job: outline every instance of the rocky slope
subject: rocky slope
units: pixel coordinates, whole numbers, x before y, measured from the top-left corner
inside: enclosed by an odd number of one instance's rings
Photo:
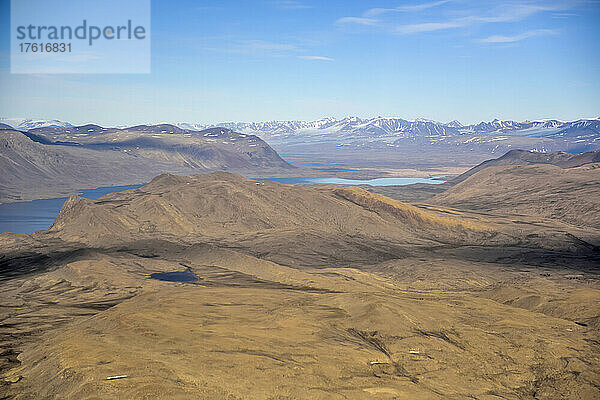
[[[555,218],[564,222],[593,227],[596,221],[595,213],[591,212],[597,205],[597,197],[598,165],[600,161],[600,150],[582,153],[567,153],[563,152],[543,153],[520,150],[511,150],[499,158],[488,160],[481,163],[441,185],[417,184],[404,186],[368,187],[369,191],[379,193],[403,201],[440,204],[467,210],[491,212],[510,215],[516,212],[536,216]],[[466,184],[460,184],[468,179]]]
[[[600,188],[600,164],[589,164],[579,167],[564,169],[553,165],[536,164],[525,166],[496,166],[488,167],[474,174],[450,189],[426,201],[456,208],[509,215],[520,214],[551,218],[575,225],[598,228],[600,222],[600,218],[596,210],[600,209],[600,202],[598,195]]]
[[[596,211],[600,206],[598,195],[600,188],[600,151],[570,154],[561,152],[553,153],[538,153],[519,150],[513,150],[499,158],[485,161],[450,181],[444,191],[421,201],[473,211],[509,215],[520,214],[554,219],[571,224],[596,228],[600,225],[600,220]]]

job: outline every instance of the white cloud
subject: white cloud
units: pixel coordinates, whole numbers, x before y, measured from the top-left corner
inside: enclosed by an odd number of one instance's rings
[[[308,60],[323,61],[334,61],[334,59],[329,57],[319,56],[299,56],[300,59]]]
[[[429,32],[446,29],[457,28],[465,26],[464,22],[457,20],[452,21],[433,23],[426,23],[416,24],[402,25],[395,28],[395,32],[401,34],[409,34]]]
[[[546,11],[555,11],[567,8],[570,8],[564,5],[552,5],[530,4],[507,4],[500,7],[496,15],[491,15],[483,17],[474,16],[469,18],[476,22],[510,22],[519,21],[538,13]]]
[[[422,33],[455,28],[464,28],[476,24],[515,22],[520,21],[535,14],[546,11],[556,11],[564,8],[566,6],[530,4],[505,4],[500,8],[496,9],[496,13],[491,13],[485,16],[477,15],[472,15],[439,22],[431,22],[415,24],[400,25],[394,29],[395,33],[406,34]]]
[[[539,36],[552,35],[557,33],[556,31],[547,29],[538,29],[540,30],[535,30],[524,32],[520,34],[512,36],[496,35],[491,36],[477,41],[485,43],[512,43],[527,39],[532,37]]]
[[[379,20],[373,18],[357,17],[344,17],[339,19],[335,22],[338,24],[356,24],[361,25],[372,26],[377,25],[378,21]]]
[[[383,14],[391,12],[416,12],[421,11],[439,6],[450,2],[452,0],[442,0],[433,2],[417,4],[413,5],[405,5],[392,8],[373,8],[367,11],[362,15],[367,16],[374,16]]]
[[[219,41],[220,46],[205,47],[206,50],[216,51],[258,57],[292,57],[305,60],[320,61],[335,61],[333,58],[319,55],[303,55],[312,52],[309,47],[298,44],[290,43],[272,42],[260,40],[233,40]]]
[[[574,6],[574,1],[559,3],[546,1],[528,2],[499,1],[491,3],[495,5],[488,10],[480,6],[477,11],[459,7],[464,3],[453,0],[438,0],[419,4],[403,5],[393,8],[373,8],[366,11],[359,17],[350,16],[338,19],[336,24],[350,24],[377,27],[388,33],[404,35],[438,31],[443,30],[467,28],[474,25],[483,24],[518,22],[539,13],[552,11],[556,12],[568,10]],[[448,3],[457,4],[458,8],[451,11],[456,17],[434,21],[417,21],[399,25],[385,14],[393,12],[398,13],[404,13],[417,12],[441,6]]]

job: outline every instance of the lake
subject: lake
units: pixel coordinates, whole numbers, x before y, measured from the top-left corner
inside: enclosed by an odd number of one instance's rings
[[[22,202],[0,204],[0,233],[4,232],[25,233],[30,234],[38,230],[44,230],[50,227],[59,213],[67,197],[62,198],[44,199]],[[124,186],[113,186],[82,190],[79,194],[80,196],[91,199],[96,199],[108,193],[117,192],[141,187],[143,185],[126,185]]]
[[[441,184],[446,181],[430,178],[410,178],[406,177],[398,178],[378,178],[366,180],[348,179],[333,177],[288,177],[284,178],[266,178],[258,179],[256,180],[273,181],[284,184],[308,183],[312,183],[325,185],[329,184],[350,185],[392,186],[397,185],[406,185],[418,183],[437,184]]]
[[[173,282],[189,282],[198,281],[199,279],[192,271],[188,269],[184,271],[167,272],[157,273],[150,274],[150,278],[162,281]]]

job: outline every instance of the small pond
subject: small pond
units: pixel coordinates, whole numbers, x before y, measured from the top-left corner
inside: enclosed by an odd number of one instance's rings
[[[150,275],[150,278],[162,281],[173,282],[192,282],[200,279],[193,273],[188,269],[184,271],[154,273]]]

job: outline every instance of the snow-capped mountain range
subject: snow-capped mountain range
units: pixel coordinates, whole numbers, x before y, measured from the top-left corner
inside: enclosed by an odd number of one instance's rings
[[[462,125],[458,120],[446,123],[423,119],[409,120],[392,117],[379,117],[367,119],[363,119],[356,117],[348,117],[343,119],[327,118],[311,121],[279,121],[257,122],[229,122],[213,124],[178,123],[178,127],[191,130],[198,130],[216,126],[225,127],[242,133],[255,134],[266,137],[273,136],[283,136],[307,134],[331,134],[345,137],[352,136],[364,137],[395,136],[405,137],[416,136],[443,136],[473,134],[504,134],[522,136],[545,137],[573,137],[581,134],[600,136],[600,118],[585,119],[569,122],[552,119],[520,122],[496,120],[469,125]]]
[[[488,134],[547,138],[594,139],[600,140],[600,118],[582,119],[574,121],[563,121],[552,119],[519,122],[508,120],[497,120],[464,126],[457,120],[445,123],[425,119],[407,120],[395,117],[379,117],[363,119],[356,117],[348,117],[340,119],[329,117],[313,121],[278,121],[256,122],[226,122],[213,124],[191,123],[177,123],[176,126],[182,129],[196,131],[216,127],[225,127],[241,133],[252,134],[267,138],[272,137],[282,138],[293,136],[320,136],[324,135],[343,138],[354,137],[420,137]],[[57,120],[39,120],[12,118],[0,118],[0,122],[19,130],[26,131],[41,127],[72,128],[72,124]]]
[[[213,124],[191,123],[164,124],[150,127],[149,134],[184,134],[216,127],[227,128],[246,135],[255,135],[263,139],[281,154],[325,154],[338,159],[340,152],[345,156],[350,153],[359,158],[370,152],[376,154],[391,152],[396,156],[423,152],[479,162],[495,154],[502,154],[512,149],[521,149],[539,152],[551,152],[555,151],[580,152],[600,149],[600,118],[594,118],[566,121],[551,119],[519,122],[500,120],[464,125],[457,120],[445,123],[424,119],[409,120],[392,117],[381,117],[369,118],[349,117],[338,119],[329,117],[313,121],[226,122]],[[41,130],[52,130],[54,134],[62,134],[60,142],[68,142],[77,138],[68,136],[73,134],[101,135],[116,129],[128,129],[124,126],[108,128],[95,125],[75,126],[64,121],[0,118],[0,130],[8,126],[36,135]],[[139,131],[142,125],[130,129]]]
[[[516,148],[540,152],[559,151],[579,152],[600,149],[600,118],[582,119],[575,121],[563,121],[552,119],[520,122],[496,120],[463,126],[458,120],[445,123],[424,119],[409,120],[391,117],[380,117],[364,119],[356,117],[348,117],[343,119],[327,118],[311,121],[230,122],[214,124],[198,124],[182,123],[177,126],[187,130],[198,130],[216,126],[225,127],[241,133],[258,135],[284,154],[293,153],[300,147],[304,146],[304,152],[323,151],[331,152],[333,148],[349,151],[357,151],[359,155],[370,149],[379,152],[392,150],[397,151],[434,151],[461,152],[491,154],[501,153]],[[312,146],[310,151],[306,146]]]

